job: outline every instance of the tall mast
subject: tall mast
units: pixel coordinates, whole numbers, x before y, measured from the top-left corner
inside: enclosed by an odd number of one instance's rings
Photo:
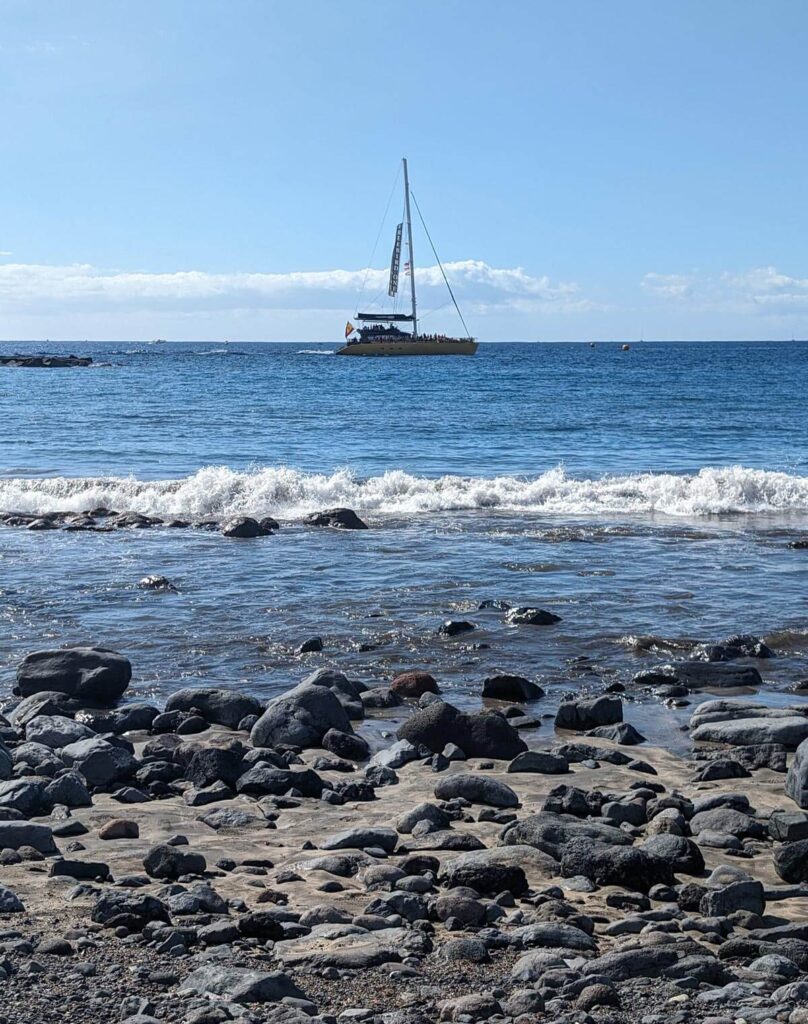
[[[418,335],[416,306],[415,275],[410,202],[410,196],[407,159],[403,157],[403,171],[405,202],[405,212],[410,262],[410,282],[413,328],[413,338]]]

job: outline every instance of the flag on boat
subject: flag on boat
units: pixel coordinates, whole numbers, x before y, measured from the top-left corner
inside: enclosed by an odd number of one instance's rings
[[[399,223],[397,226],[391,261],[388,290],[388,295],[393,298],[398,292],[399,267],[401,250],[402,232],[403,224]]]
[[[356,329],[352,323],[348,320],[345,327],[345,337],[348,338]]]

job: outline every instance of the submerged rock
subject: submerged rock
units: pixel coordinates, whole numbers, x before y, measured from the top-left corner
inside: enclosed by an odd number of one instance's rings
[[[559,706],[555,721],[556,728],[577,731],[587,731],[602,726],[615,724],[621,722],[623,718],[623,707],[621,699],[615,696],[602,696],[596,698],[568,700],[562,702]]]
[[[317,512],[311,513],[306,520],[310,525],[352,530],[368,530],[367,524],[350,508],[333,508]]]
[[[516,675],[501,674],[489,677],[484,680],[482,694],[483,698],[488,698],[519,703],[538,699],[544,696],[544,690],[537,684],[524,677]]]
[[[509,610],[506,614],[506,621],[510,624],[552,625],[562,621],[560,616],[542,609],[530,607],[517,607]]]

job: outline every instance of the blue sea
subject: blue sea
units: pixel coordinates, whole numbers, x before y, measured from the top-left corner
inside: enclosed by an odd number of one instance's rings
[[[190,518],[274,515],[283,525],[273,537],[238,542],[203,530],[161,529],[90,533],[0,528],[0,682],[7,693],[20,656],[43,646],[90,641],[119,649],[134,662],[134,696],[162,696],[191,680],[248,689],[264,697],[278,694],[320,665],[332,664],[369,683],[382,684],[403,668],[428,667],[458,704],[479,708],[482,679],[500,670],[535,678],[549,693],[532,711],[547,713],[566,691],[596,690],[670,657],[687,656],[693,644],[747,631],[766,638],[778,656],[762,664],[769,701],[788,701],[795,684],[808,679],[808,551],[788,547],[808,532],[808,343],[636,343],[625,353],[617,344],[483,344],[475,358],[343,359],[328,344],[104,344],[2,343],[0,352],[69,351],[93,356],[91,369],[0,369],[0,511],[86,510],[97,506]],[[563,619],[554,627],[509,627],[501,610],[478,607],[491,599],[547,608]],[[335,506],[352,506],[372,527],[366,532],[343,532],[304,525],[308,512]],[[637,710],[657,739],[681,727],[675,712]],[[445,618],[470,619],[476,631],[448,641],[435,632]],[[150,572],[170,577],[178,593],[143,591],[137,581]],[[324,652],[298,656],[298,644],[314,634],[323,638]]]

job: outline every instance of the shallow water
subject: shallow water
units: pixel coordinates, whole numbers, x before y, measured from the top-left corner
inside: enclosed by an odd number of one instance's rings
[[[334,663],[371,683],[415,664],[431,668],[460,704],[478,707],[481,680],[496,669],[518,672],[539,680],[551,696],[533,710],[548,710],[562,693],[623,679],[659,660],[687,654],[688,644],[746,630],[770,637],[779,657],[760,665],[774,695],[808,675],[808,552],[787,548],[788,540],[808,534],[808,344],[642,344],[623,354],[615,345],[484,345],[475,359],[346,360],[320,356],[327,346],[117,345],[69,345],[70,351],[89,352],[100,365],[90,370],[0,370],[0,402],[6,427],[0,439],[0,509],[28,511],[109,507],[192,517],[271,513],[286,521],[276,537],[238,542],[198,530],[154,530],[97,534],[0,529],[0,680],[8,687],[19,655],[44,644],[90,640],[116,647],[133,658],[139,694],[165,694],[188,678],[247,687],[265,697],[279,692],[319,664]],[[563,617],[555,627],[509,627],[502,612],[477,606],[491,597],[549,608]],[[300,522],[307,511],[350,504],[373,528],[353,533],[308,528]],[[446,616],[470,618],[478,630],[449,642],[434,631]],[[179,587],[178,595],[141,591],[136,580],[148,573],[164,573]],[[678,727],[679,716],[636,711],[660,737]],[[298,657],[293,651],[311,633],[324,637],[325,653]]]

